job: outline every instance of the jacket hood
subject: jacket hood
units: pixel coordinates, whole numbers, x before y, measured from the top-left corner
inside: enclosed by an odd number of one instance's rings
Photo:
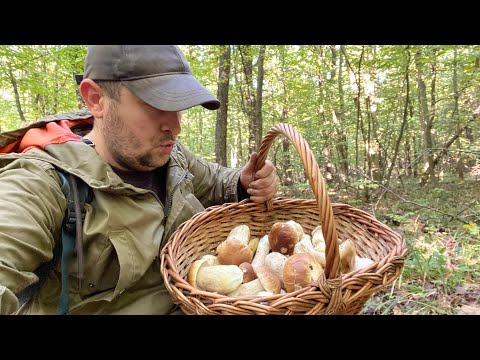
[[[47,145],[52,144],[60,144],[71,141],[78,142],[83,140],[71,130],[74,128],[91,127],[93,123],[93,117],[89,111],[83,110],[74,112],[50,116],[23,128],[4,133],[0,135],[0,154],[4,154],[13,152],[18,153],[23,153],[33,148],[44,150]]]
[[[86,125],[93,124],[93,118],[80,120],[79,121],[63,120],[56,122],[51,122],[46,124],[45,128],[36,128],[28,130],[24,137],[20,142],[19,147],[19,152],[25,152],[34,147],[44,150],[47,145],[52,144],[61,144],[70,141],[74,141],[78,142],[83,140],[79,136],[73,133],[71,129],[72,127],[85,124]]]
[[[75,112],[52,115],[22,128],[0,134],[0,154],[5,161],[20,159],[33,159],[47,162],[56,167],[79,177],[94,188],[122,189],[132,187],[122,182],[120,178],[114,174],[113,170],[103,161],[92,147],[84,143],[81,136],[90,131],[93,125],[93,117],[88,110],[80,110]]]

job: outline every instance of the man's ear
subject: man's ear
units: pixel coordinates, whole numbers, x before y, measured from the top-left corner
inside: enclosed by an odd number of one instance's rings
[[[102,119],[105,105],[105,95],[103,91],[93,80],[89,79],[84,79],[80,84],[79,90],[82,97],[85,103],[90,111],[94,117]]]

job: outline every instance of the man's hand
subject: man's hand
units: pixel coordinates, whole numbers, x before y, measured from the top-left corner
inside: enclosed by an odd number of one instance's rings
[[[250,198],[253,202],[262,203],[272,198],[277,192],[279,184],[279,179],[275,168],[272,162],[267,159],[263,167],[254,174],[254,171],[258,154],[254,152],[251,155],[248,163],[243,168],[241,172],[240,179],[241,184],[250,196]]]

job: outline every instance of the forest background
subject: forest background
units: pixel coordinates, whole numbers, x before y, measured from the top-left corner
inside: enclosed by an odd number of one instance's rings
[[[258,150],[263,137],[272,126],[284,122],[291,124],[305,139],[311,147],[327,185],[332,202],[346,203],[365,210],[401,234],[407,241],[408,253],[403,273],[395,282],[371,298],[361,314],[479,314],[480,286],[480,162],[479,122],[480,110],[480,45],[181,45],[195,75],[224,104],[216,113],[197,106],[183,113],[181,141],[207,160],[231,167],[242,167],[252,151]],[[48,115],[85,108],[73,75],[82,73],[87,45],[1,45],[0,50],[0,132],[28,125]],[[281,180],[279,196],[298,198],[313,198],[300,157],[288,140],[278,137],[269,152],[269,158],[275,165]]]

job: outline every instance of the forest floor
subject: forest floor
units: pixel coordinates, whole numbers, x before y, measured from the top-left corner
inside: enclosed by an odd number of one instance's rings
[[[327,184],[331,202],[348,204],[366,211],[403,236],[407,245],[407,254],[402,274],[394,282],[371,296],[360,313],[366,315],[395,315],[480,314],[480,176],[470,175],[463,180],[456,178],[441,178],[436,186],[426,185],[421,187],[416,179],[405,179],[390,187],[390,191],[381,196],[382,190],[371,186],[370,195],[366,201],[365,182],[355,187],[341,188],[333,183]],[[281,186],[279,193],[283,196],[293,198],[312,198],[313,194],[308,184],[297,184],[289,187]]]

